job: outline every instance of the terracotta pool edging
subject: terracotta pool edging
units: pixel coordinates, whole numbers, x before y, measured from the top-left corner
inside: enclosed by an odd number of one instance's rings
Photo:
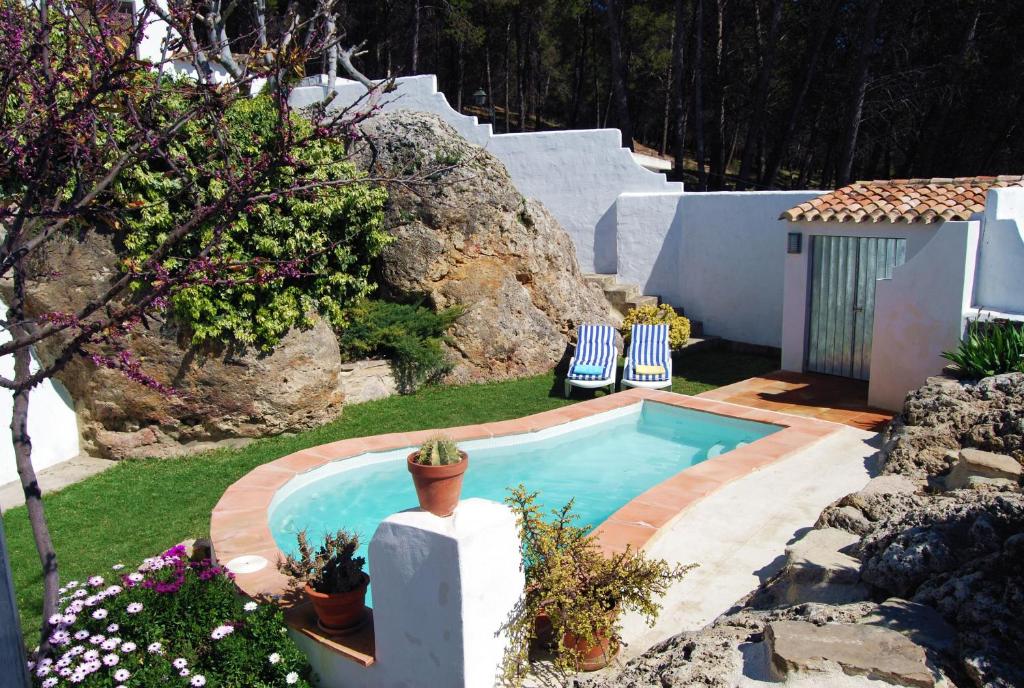
[[[442,429],[459,442],[535,432],[608,411],[647,401],[782,426],[780,431],[727,453],[728,461],[707,460],[686,469],[651,488],[618,510],[594,531],[605,552],[619,552],[627,546],[643,548],[665,527],[698,501],[728,483],[745,476],[841,430],[844,426],[829,422],[662,391],[636,388],[521,418],[453,428]],[[287,594],[289,580],[277,571],[276,562],[282,556],[269,529],[269,506],[276,492],[297,475],[369,452],[387,451],[416,445],[440,430],[435,429],[342,440],[302,450],[253,469],[227,489],[211,513],[211,539],[219,561],[226,563],[240,556],[257,555],[267,559],[267,566],[252,573],[236,573],[237,586],[251,597],[280,597]]]

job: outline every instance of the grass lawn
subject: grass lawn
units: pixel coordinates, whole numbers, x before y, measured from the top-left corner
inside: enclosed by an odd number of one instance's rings
[[[210,512],[226,488],[252,468],[298,450],[341,439],[387,433],[480,423],[518,417],[556,408],[588,398],[591,394],[577,389],[571,401],[562,398],[562,384],[553,373],[516,381],[453,387],[431,387],[414,394],[346,407],[342,418],[316,429],[291,436],[260,440],[240,449],[220,450],[185,458],[124,461],[112,469],[44,498],[63,581],[107,574],[114,563],[134,564],[187,538],[208,535]],[[674,366],[673,392],[694,394],[776,369],[779,361],[768,357],[719,351],[704,351],[683,356]],[[33,638],[40,622],[41,574],[24,507],[9,510],[3,517],[23,627],[28,638]]]

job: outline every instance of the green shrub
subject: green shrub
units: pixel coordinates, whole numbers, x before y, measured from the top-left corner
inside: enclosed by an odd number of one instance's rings
[[[135,570],[116,566],[110,581],[96,575],[83,582],[70,581],[61,589],[63,609],[49,620],[54,655],[47,658],[31,657],[30,666],[36,688],[136,686],[208,686],[212,688],[269,688],[273,686],[309,687],[309,661],[288,637],[281,610],[276,605],[251,602],[239,596],[230,573],[206,560],[191,563],[180,545],[145,561]]]
[[[661,304],[657,306],[649,305],[632,309],[627,313],[622,325],[621,331],[628,346],[632,324],[669,324],[669,345],[672,350],[680,350],[687,342],[691,332],[690,322],[687,318],[676,313],[674,309],[669,304]]]
[[[263,189],[286,188],[300,180],[325,181],[354,180],[350,183],[315,188],[303,193],[251,203],[236,220],[217,230],[217,217],[193,232],[182,255],[198,256],[220,231],[220,237],[193,284],[173,294],[170,305],[177,320],[187,328],[194,343],[234,340],[268,351],[293,327],[310,327],[318,313],[336,328],[343,328],[346,304],[371,292],[370,264],[391,238],[382,227],[385,190],[356,181],[362,176],[346,158],[345,141],[317,138],[290,151],[296,164],[273,169],[260,184]],[[163,160],[148,160],[126,170],[117,183],[117,199],[125,209],[122,236],[124,247],[123,267],[128,273],[138,270],[169,231],[231,192],[227,179],[232,171],[278,146],[291,146],[288,129],[282,126],[268,95],[233,103],[223,121],[198,120],[188,125],[180,140],[170,146],[176,165],[171,170]],[[214,130],[230,142],[233,154],[228,160],[210,157],[208,140]],[[291,121],[294,135],[306,136],[313,125],[296,114]],[[184,268],[181,257],[170,257],[162,265],[170,271]]]
[[[942,353],[943,357],[956,365],[958,375],[963,378],[982,378],[1010,372],[1024,372],[1024,324],[1009,322],[983,322],[975,320],[969,324],[967,334],[956,350]]]
[[[681,579],[694,565],[671,565],[663,559],[651,559],[643,552],[631,549],[609,557],[604,555],[589,528],[577,525],[578,515],[573,512],[573,501],[551,512],[551,520],[544,519],[537,503],[538,493],[530,493],[521,485],[510,489],[506,501],[517,517],[523,549],[525,592],[506,627],[510,643],[504,658],[504,677],[507,683],[519,685],[529,669],[529,651],[531,643],[537,640],[537,618],[543,612],[550,618],[555,654],[551,667],[560,672],[575,672],[581,658],[577,649],[564,645],[565,634],[570,634],[595,647],[600,637],[609,638],[613,646],[619,643],[620,618],[624,612],[636,612],[652,627],[660,609],[659,600],[673,583]]]
[[[373,299],[362,299],[348,309],[345,318],[347,324],[341,329],[339,339],[343,355],[353,359],[381,356],[393,359],[397,369],[399,386],[403,392],[411,392],[422,383],[436,380],[451,369],[441,345],[450,326],[463,312],[461,308],[452,308],[437,312],[418,304],[405,304]]]

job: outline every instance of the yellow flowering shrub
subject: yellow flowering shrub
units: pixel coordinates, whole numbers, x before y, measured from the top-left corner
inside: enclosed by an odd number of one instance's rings
[[[649,305],[631,309],[626,315],[622,325],[621,331],[628,346],[632,324],[659,324],[664,323],[669,325],[669,345],[672,350],[679,350],[685,345],[690,336],[691,328],[689,319],[676,313],[674,309],[668,304],[661,304],[657,306]]]

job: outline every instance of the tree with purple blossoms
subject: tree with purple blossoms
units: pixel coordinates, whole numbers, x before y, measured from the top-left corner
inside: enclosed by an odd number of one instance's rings
[[[271,348],[290,327],[307,327],[315,315],[342,326],[345,302],[370,291],[368,262],[388,241],[379,224],[384,184],[428,184],[433,171],[424,168],[401,180],[367,177],[346,160],[348,149],[389,84],[371,82],[351,67],[355,49],[342,49],[332,1],[324,0],[305,18],[293,2],[273,27],[261,16],[253,35],[229,43],[218,4],[194,0],[148,1],[136,16],[115,13],[116,4],[101,0],[41,0],[32,6],[16,0],[0,0],[0,232],[0,289],[8,306],[2,325],[9,339],[0,345],[0,356],[12,356],[14,373],[0,381],[14,396],[10,433],[44,579],[43,619],[57,610],[59,582],[57,561],[34,468],[27,424],[30,390],[83,357],[95,365],[118,370],[141,384],[173,396],[172,385],[149,374],[131,350],[131,334],[157,317],[177,320],[195,344],[223,340],[263,350]],[[118,248],[119,268],[58,311],[40,311],[32,302],[33,286],[59,275],[54,248],[85,241],[99,234]],[[368,87],[366,99],[342,111],[327,109],[329,97],[298,114],[288,104],[290,86],[310,60],[324,54]],[[137,58],[148,27],[158,20],[167,28],[162,55],[187,55],[199,79],[175,79],[164,73],[169,61]],[[214,84],[212,64],[221,65],[232,78]],[[212,28],[199,38],[194,28],[205,23]],[[44,655],[48,646],[45,625],[41,645]],[[249,47],[240,57],[235,44]],[[264,83],[259,97],[249,95]]]

